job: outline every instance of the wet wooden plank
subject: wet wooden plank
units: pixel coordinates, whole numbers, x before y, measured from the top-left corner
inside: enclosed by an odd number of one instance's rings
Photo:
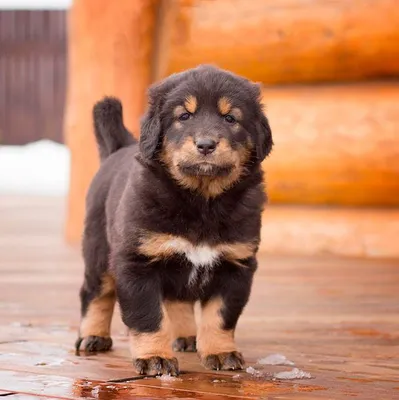
[[[178,355],[183,373],[179,381],[165,382],[155,378],[130,382],[114,383],[109,380],[135,377],[131,364],[124,327],[117,311],[113,325],[114,350],[107,354],[76,357],[73,350],[79,319],[78,293],[83,267],[78,250],[64,245],[61,237],[63,204],[54,199],[15,199],[11,202],[0,198],[0,391],[17,391],[22,396],[45,396],[64,398],[83,398],[93,394],[100,398],[186,398],[215,399],[226,398],[317,399],[358,397],[364,399],[393,399],[399,396],[399,295],[398,291],[399,271],[397,260],[340,259],[327,257],[303,258],[260,255],[260,264],[251,299],[237,330],[237,340],[249,365],[261,370],[256,361],[272,353],[283,354],[299,368],[312,374],[313,380],[277,381],[270,379],[273,373],[291,370],[290,366],[264,366],[264,378],[254,379],[243,371],[238,379],[233,379],[234,373],[209,372],[202,368],[195,353]],[[48,221],[45,226],[39,221]]]

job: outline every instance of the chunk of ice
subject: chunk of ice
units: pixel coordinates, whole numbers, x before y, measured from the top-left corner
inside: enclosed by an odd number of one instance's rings
[[[280,354],[271,354],[266,357],[259,359],[257,363],[261,365],[284,365],[295,366],[294,362],[291,361],[287,359],[284,355]]]
[[[256,369],[251,366],[250,366],[246,368],[246,372],[251,375],[258,378],[263,377],[264,377],[264,373],[263,372]]]
[[[92,389],[91,394],[94,398],[98,398],[99,397],[100,387],[101,386],[96,386]]]
[[[168,374],[165,374],[163,375],[155,377],[163,382],[171,382],[182,381],[182,379],[180,378],[175,377]]]
[[[301,370],[297,368],[294,368],[290,371],[285,371],[272,374],[275,379],[285,380],[304,379],[308,379],[312,378],[311,374],[307,372]]]

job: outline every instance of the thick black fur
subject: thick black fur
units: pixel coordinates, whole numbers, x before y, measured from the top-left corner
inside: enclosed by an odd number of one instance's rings
[[[254,273],[257,267],[256,257],[240,260],[244,268],[222,259],[214,270],[208,284],[188,286],[188,279],[193,265],[182,256],[153,261],[138,252],[139,233],[142,229],[181,236],[193,243],[207,243],[212,246],[221,243],[252,241],[259,244],[261,221],[261,214],[266,198],[262,181],[261,161],[269,154],[273,144],[269,125],[259,103],[259,88],[245,79],[209,66],[203,66],[175,75],[149,89],[149,109],[142,122],[140,144],[133,139],[122,123],[122,107],[118,100],[107,97],[94,107],[95,130],[102,161],[101,167],[91,185],[87,198],[87,210],[83,246],[83,253],[86,267],[84,284],[81,291],[82,311],[83,316],[90,300],[99,294],[102,275],[108,270],[115,276],[117,297],[121,308],[123,321],[129,328],[141,332],[153,332],[159,329],[162,317],[161,304],[164,299],[207,302],[216,296],[221,296],[225,305],[222,314],[225,329],[234,329],[241,313],[249,298]],[[173,108],[182,102],[187,94],[195,94],[199,104],[216,104],[218,97],[225,95],[233,99],[243,111],[242,129],[236,133],[235,140],[243,142],[249,137],[255,145],[244,176],[228,190],[214,198],[206,199],[200,194],[181,187],[172,179],[166,167],[158,160],[163,136],[168,135],[171,141],[176,140],[176,134],[173,130]],[[201,126],[207,125],[211,130],[214,119],[205,118],[196,122]]]
[[[123,147],[126,147],[137,142],[124,126],[123,121],[122,105],[120,103],[116,98],[108,97],[94,106],[93,111],[94,130],[99,150],[101,160],[103,160],[113,153]]]

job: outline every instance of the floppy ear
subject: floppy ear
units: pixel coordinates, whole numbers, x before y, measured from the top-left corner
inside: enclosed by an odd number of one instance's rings
[[[261,102],[261,98],[262,94],[261,89],[263,85],[260,83],[252,83],[253,95],[258,105],[258,111],[257,109],[258,119],[257,117],[255,132],[256,130],[256,137],[255,141],[256,147],[256,158],[259,163],[263,161],[269,154],[273,146],[273,142],[271,129],[267,118],[264,112],[262,103]]]
[[[161,140],[161,136],[162,132],[160,116],[161,98],[162,94],[160,90],[160,85],[150,87],[148,92],[149,100],[149,108],[147,112],[141,120],[140,139],[140,151],[144,159],[148,161],[153,159]]]
[[[273,146],[273,142],[271,129],[267,118],[264,114],[262,110],[261,110],[259,118],[256,124],[257,137],[256,140],[256,152],[258,161],[261,162],[268,156]]]
[[[173,74],[162,81],[154,84],[150,87],[148,92],[149,102],[149,109],[141,121],[140,144],[140,151],[144,159],[148,161],[154,159],[157,151],[161,144],[163,130],[161,116],[162,107],[165,101],[167,94],[183,80],[185,79],[187,74],[185,71],[181,73]]]
[[[151,110],[151,108],[142,119],[141,124],[140,140],[139,144],[141,153],[144,159],[148,160],[148,161],[153,159],[160,143],[162,130],[161,129],[161,123],[158,111],[157,109]]]

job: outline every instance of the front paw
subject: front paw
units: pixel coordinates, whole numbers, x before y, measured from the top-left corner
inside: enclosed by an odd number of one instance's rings
[[[133,361],[133,364],[135,368],[137,373],[141,375],[162,375],[179,376],[179,369],[178,362],[176,358],[164,358],[155,356],[148,358],[138,358]]]
[[[111,349],[113,343],[111,337],[92,336],[88,336],[84,338],[79,337],[75,344],[76,353],[78,354],[82,345],[83,351],[87,353],[105,352]]]
[[[173,346],[173,351],[178,352],[195,352],[197,351],[196,344],[196,338],[195,336],[191,336],[189,337],[180,337],[176,339],[173,343],[172,348]]]
[[[245,367],[245,362],[243,357],[241,353],[235,351],[233,352],[229,352],[209,355],[202,358],[202,362],[203,366],[207,369],[216,370],[241,370]]]

